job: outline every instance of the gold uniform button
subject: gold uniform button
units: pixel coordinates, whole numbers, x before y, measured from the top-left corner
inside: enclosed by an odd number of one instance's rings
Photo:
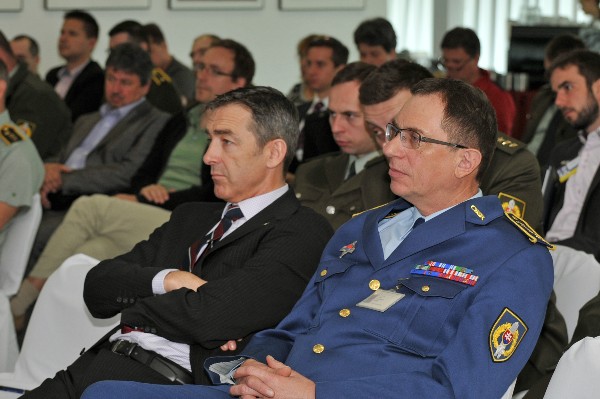
[[[317,344],[313,346],[313,352],[317,354],[318,354],[322,353],[325,349],[325,347],[321,344]]]
[[[427,285],[423,285],[425,286],[422,286],[421,290],[424,292],[428,292],[430,289],[431,288]]]
[[[320,276],[323,277],[327,275],[327,269],[325,269],[320,272]]]
[[[336,208],[334,206],[330,205],[326,207],[326,213],[330,215],[334,215],[336,212]]]
[[[339,311],[339,315],[344,318],[349,316],[351,312],[350,311],[349,309],[343,309]]]
[[[380,287],[380,282],[377,280],[371,280],[369,283],[369,288],[374,291],[378,290]]]

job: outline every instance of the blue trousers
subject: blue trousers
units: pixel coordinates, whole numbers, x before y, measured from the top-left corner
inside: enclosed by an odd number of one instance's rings
[[[229,394],[230,385],[213,386],[191,385],[161,385],[127,381],[102,381],[93,384],[86,389],[80,399],[168,399],[201,399],[205,398],[226,399],[232,398]]]

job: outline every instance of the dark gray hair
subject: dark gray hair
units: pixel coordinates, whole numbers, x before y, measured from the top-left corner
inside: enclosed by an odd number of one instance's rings
[[[287,147],[283,172],[287,171],[289,165],[293,159],[299,134],[299,128],[298,113],[295,106],[280,92],[274,88],[262,86],[254,86],[241,88],[228,92],[217,97],[206,105],[206,111],[212,111],[225,106],[235,104],[240,105],[250,111],[253,120],[250,129],[255,135],[258,145],[261,149],[270,141],[277,139],[285,140]]]
[[[444,113],[440,127],[447,133],[450,142],[460,144],[470,148],[478,149],[482,155],[482,160],[476,177],[479,182],[490,163],[496,145],[497,133],[497,125],[495,111],[484,93],[479,89],[459,80],[451,79],[429,78],[421,81],[411,88],[411,92],[414,96],[433,95],[438,95],[444,105]]]

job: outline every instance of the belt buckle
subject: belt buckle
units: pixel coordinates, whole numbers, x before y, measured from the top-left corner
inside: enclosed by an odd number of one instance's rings
[[[130,342],[126,340],[116,340],[111,347],[111,351],[115,353],[124,355],[129,357],[137,345],[137,344]]]

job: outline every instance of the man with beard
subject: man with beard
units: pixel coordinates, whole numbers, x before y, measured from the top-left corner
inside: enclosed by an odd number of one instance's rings
[[[600,164],[600,117],[598,109],[600,98],[600,54],[585,50],[579,50],[564,55],[555,60],[549,69],[552,90],[556,92],[555,104],[562,112],[566,120],[579,131],[578,136],[557,145],[550,158],[550,170],[547,174],[552,180],[547,182],[545,220],[548,240],[589,253],[600,259],[600,206],[600,174],[597,169]]]

